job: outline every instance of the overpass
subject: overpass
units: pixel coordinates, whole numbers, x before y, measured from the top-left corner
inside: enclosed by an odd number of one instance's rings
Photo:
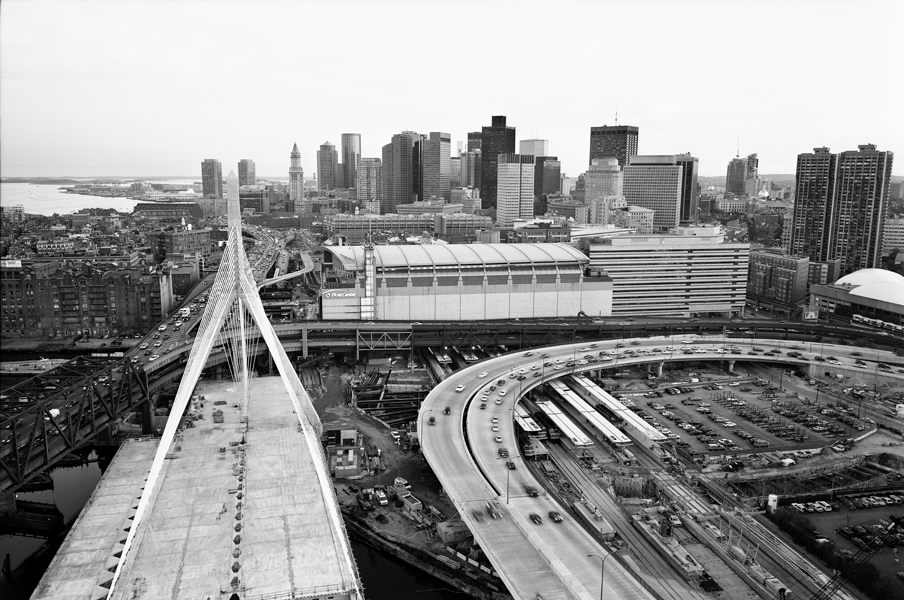
[[[710,343],[710,348],[689,355],[672,352],[626,357],[618,352],[616,341],[591,341],[520,351],[493,358],[455,372],[432,390],[422,404],[417,425],[423,453],[464,520],[514,597],[532,600],[536,597],[597,597],[639,598],[648,593],[620,563],[611,560],[606,567],[606,590],[596,586],[599,563],[588,555],[600,554],[601,548],[570,515],[560,523],[532,521],[530,515],[545,515],[562,508],[546,493],[535,497],[527,492],[528,486],[538,490],[542,487],[526,468],[509,469],[497,452],[503,446],[517,455],[517,437],[512,416],[518,400],[535,386],[568,374],[623,366],[677,360],[700,361],[764,361],[762,354],[727,354],[712,345],[737,342],[720,338],[695,338],[694,343]],[[853,361],[856,347],[820,344],[815,350],[811,344],[807,352],[822,352]],[[634,348],[668,345],[682,347],[682,338],[639,338]],[[797,358],[782,355],[764,360],[801,366],[821,364],[814,355]],[[778,348],[787,347],[781,340],[757,340],[757,345]],[[604,353],[610,358],[604,363],[587,361],[584,356]],[[479,409],[482,398],[495,399]],[[888,352],[876,356],[891,361]],[[487,511],[497,513],[500,518],[491,518]],[[524,380],[511,377],[519,374],[527,376]],[[492,428],[498,422],[498,434]]]
[[[160,347],[163,351],[152,361],[136,347],[121,359],[79,358],[6,390],[0,404],[0,493],[17,487],[76,448],[105,434],[107,425],[145,405],[162,387],[177,380],[195,340],[194,335],[203,315],[192,315],[182,329]],[[357,360],[370,352],[411,352],[432,347],[503,346],[510,348],[525,348],[591,340],[612,340],[656,336],[725,335],[737,344],[778,340],[784,345],[814,340],[864,340],[891,350],[902,349],[902,338],[874,330],[817,323],[780,323],[762,320],[717,320],[694,323],[681,320],[664,319],[646,322],[549,320],[536,322],[412,323],[393,322],[317,321],[277,324],[272,327],[286,351],[307,356],[312,347],[353,354]],[[209,356],[206,367],[225,363],[226,356],[218,350]],[[673,355],[669,360],[699,360],[698,356]],[[202,285],[185,303],[208,288]],[[798,363],[783,356],[771,361]],[[154,331],[144,339],[152,344]],[[109,382],[99,382],[100,377],[109,377]]]

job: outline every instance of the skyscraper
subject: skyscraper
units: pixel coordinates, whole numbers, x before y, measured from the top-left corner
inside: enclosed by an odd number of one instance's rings
[[[450,158],[451,138],[450,134],[441,132],[431,132],[424,143],[422,179],[423,183],[423,199],[427,200],[434,196],[443,198],[448,203],[451,198],[450,173],[451,169]]]
[[[481,188],[481,149],[476,150],[470,151],[461,154],[461,187]]]
[[[254,185],[256,182],[256,173],[254,161],[249,159],[241,159],[238,164],[238,180],[240,186],[247,185]]]
[[[821,262],[829,258],[829,234],[832,212],[837,157],[826,147],[814,148],[813,153],[798,154],[796,174],[794,214],[790,245],[790,254],[807,257],[812,261]]]
[[[624,195],[628,205],[655,210],[653,228],[657,231],[666,231],[678,226],[680,219],[680,209],[682,201],[683,167],[676,155],[653,155],[649,156],[634,156],[629,159],[629,164],[624,167]]]
[[[468,152],[472,152],[476,150],[481,150],[482,144],[482,132],[468,132],[467,149]]]
[[[838,155],[834,188],[833,217],[830,232],[830,259],[841,259],[842,273],[849,273],[860,269],[880,267],[884,226],[888,216],[890,183],[893,159],[893,153],[889,151],[877,151],[874,144],[858,145],[858,151],[845,151]]]
[[[335,146],[327,141],[320,146],[320,150],[317,153],[317,173],[319,184],[319,190],[324,191],[335,189],[339,186],[340,182],[339,180],[340,176],[338,164],[338,156],[335,150]]]
[[[458,155],[450,157],[450,188],[458,188],[462,187],[461,178],[461,165],[462,163],[460,151]]]
[[[293,202],[301,202],[304,196],[304,174],[303,169],[300,164],[300,158],[301,156],[296,143],[293,146],[290,156],[291,161],[290,163],[289,176],[290,180],[289,185],[289,200]]]
[[[590,207],[589,216],[589,222],[595,224],[610,224],[614,222],[614,210],[627,205],[624,194],[624,177],[616,157],[594,158],[584,178],[584,202]]]
[[[507,154],[502,154],[498,156],[497,170],[497,179],[498,201],[496,223],[501,226],[511,226],[516,219],[529,219],[533,217],[534,181],[534,157],[529,155]]]
[[[383,199],[381,203],[381,214],[390,214],[395,213],[397,204],[406,204],[412,201],[414,180],[413,176],[412,153],[416,136],[421,137],[414,132],[407,131],[392,136],[391,142],[382,148],[382,185]]]
[[[519,143],[519,153],[522,155],[529,155],[537,157],[542,156],[548,156],[548,141],[543,139],[530,139],[528,140],[521,140]]]
[[[216,159],[206,159],[201,163],[202,179],[202,193],[203,197],[223,198],[221,162]]]
[[[361,134],[355,133],[343,133],[341,136],[341,150],[342,154],[341,179],[337,187],[348,188],[354,188],[356,184],[356,170],[361,157]]]
[[[537,156],[535,159],[535,172],[534,193],[536,197],[545,194],[557,193],[559,191],[561,174],[561,162],[554,156]]]
[[[729,162],[727,169],[725,192],[740,195],[745,195],[745,183],[747,176],[747,169],[748,161],[737,156]]]
[[[698,210],[699,206],[698,185],[699,159],[692,156],[689,152],[684,154],[675,155],[676,164],[682,165],[681,199],[679,209],[679,220],[687,224],[698,220]],[[755,159],[756,155],[752,155]]]
[[[516,132],[514,127],[506,126],[506,116],[492,116],[491,126],[483,126],[481,134],[481,149],[482,153],[481,168],[481,183],[480,194],[484,208],[495,208],[497,204],[497,175],[498,155],[503,154],[515,154],[515,140]]]
[[[356,195],[359,205],[363,205],[366,202],[377,201],[382,201],[382,163],[380,158],[361,158],[358,162],[358,167],[356,171]]]
[[[835,155],[826,148],[815,148],[813,152],[798,155],[794,213],[790,246],[791,253],[809,257],[813,261],[840,260],[842,274],[865,268],[875,268],[880,264],[884,226],[888,213],[888,198],[893,160],[893,153],[889,151],[877,151],[875,145],[858,145],[858,151],[848,151]]]
[[[758,191],[758,155],[754,153],[747,156],[746,160],[745,189],[745,194],[749,196],[756,196]]]
[[[600,158],[614,157],[618,159],[619,166],[623,167],[628,164],[628,159],[638,154],[638,146],[639,128],[634,126],[605,126],[591,127],[590,136],[590,150],[588,163],[592,163],[593,159]]]

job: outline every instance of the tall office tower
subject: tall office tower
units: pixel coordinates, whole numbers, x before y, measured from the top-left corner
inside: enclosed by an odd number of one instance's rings
[[[543,139],[530,139],[528,140],[521,140],[519,143],[519,154],[524,155],[531,155],[536,157],[541,156],[546,156],[549,154],[548,149],[548,141]]]
[[[683,168],[676,155],[652,155],[650,156],[634,156],[629,159],[629,164],[624,167],[624,195],[628,205],[637,206],[654,210],[654,231],[667,231],[678,226],[680,219],[680,209],[682,198]]]
[[[539,156],[535,158],[535,174],[534,193],[536,197],[542,194],[549,194],[558,193],[560,187],[561,169],[561,162],[554,156]]]
[[[498,156],[497,170],[498,200],[496,221],[498,225],[506,227],[511,226],[516,219],[529,219],[533,217],[534,184],[534,157],[529,155],[507,154],[502,154]]]
[[[442,132],[431,132],[424,142],[422,178],[423,184],[423,195],[422,199],[427,200],[433,197],[442,197],[447,204],[451,198],[451,187],[450,180],[451,166],[450,161],[451,139],[450,134]]]
[[[747,156],[746,161],[745,186],[745,194],[749,196],[756,196],[758,192],[759,179],[758,178],[758,155],[755,153]]]
[[[472,152],[477,150],[481,150],[482,146],[482,132],[469,132],[467,142],[467,151]]]
[[[614,157],[618,159],[619,166],[623,167],[628,164],[628,159],[638,154],[638,146],[639,128],[634,126],[605,126],[591,127],[590,136],[590,150],[588,163],[592,163],[593,159],[600,158]]]
[[[426,142],[426,136],[412,132],[412,136],[413,142],[411,156],[412,190],[412,196],[415,201],[424,200],[423,178],[424,174],[424,154]]]
[[[220,161],[215,159],[206,159],[201,163],[202,179],[202,194],[204,197],[223,198],[222,181],[222,173]]]
[[[493,116],[491,126],[483,126],[481,136],[481,148],[482,154],[480,195],[482,199],[482,203],[485,208],[495,208],[497,204],[497,177],[498,155],[503,154],[515,154],[515,140],[516,132],[514,127],[506,126],[506,116]]]
[[[382,163],[380,158],[360,158],[356,172],[356,197],[360,206],[364,206],[364,202],[382,201]]]
[[[317,151],[317,175],[319,183],[318,190],[325,191],[335,189],[340,185],[340,176],[338,164],[338,156],[335,149],[335,146],[327,141],[320,146],[320,150]]]
[[[698,175],[699,171],[699,159],[693,156],[689,153],[675,155],[676,163],[683,167],[682,175],[681,194],[681,201],[679,209],[679,220],[685,224],[693,223],[698,221],[699,197]],[[756,155],[752,155],[755,159]]]
[[[745,183],[747,176],[747,159],[743,159],[738,156],[730,161],[727,168],[726,183],[725,192],[740,195],[745,194]]]
[[[843,274],[866,268],[876,268],[881,267],[883,234],[884,226],[888,216],[890,183],[894,152],[877,150],[874,144],[858,145],[858,151],[846,151],[838,154],[834,190],[834,197],[830,235],[830,258],[840,259]]]
[[[254,161],[249,159],[241,159],[238,164],[238,180],[240,186],[247,185],[254,185],[256,182],[256,173]]]
[[[289,172],[289,201],[300,203],[304,196],[304,174],[303,169],[300,164],[300,160],[301,156],[296,143],[293,146],[290,156],[291,162]]]
[[[346,188],[354,188],[356,183],[356,170],[361,157],[361,134],[355,133],[343,133],[341,136],[341,150],[342,154],[341,175],[341,179],[339,187]]]
[[[470,151],[461,154],[461,187],[480,188],[481,164],[481,150],[477,149],[478,150]]]
[[[413,177],[412,154],[416,136],[421,137],[414,132],[406,131],[392,136],[391,142],[382,148],[382,186],[383,198],[380,208],[381,214],[395,214],[397,204],[407,204],[412,201],[414,181]]]
[[[790,245],[790,254],[807,257],[812,261],[821,262],[829,259],[829,234],[832,211],[837,156],[826,147],[814,148],[813,153],[802,153],[797,156],[795,197]]]
[[[615,157],[593,159],[584,177],[584,202],[590,206],[589,222],[593,224],[610,224],[614,222],[614,211],[627,205],[624,195],[624,176]]]
[[[461,180],[461,166],[462,162],[460,153],[456,156],[450,157],[450,188],[458,188],[462,187]]]

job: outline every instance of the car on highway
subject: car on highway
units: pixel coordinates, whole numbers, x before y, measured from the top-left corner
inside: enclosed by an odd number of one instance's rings
[[[148,344],[146,343],[144,343],[139,346],[139,350],[143,350],[148,348]]]
[[[480,409],[481,409],[485,410],[487,405],[486,406],[486,402],[481,402],[480,405]]]
[[[496,384],[499,386],[504,386],[507,380],[501,379],[496,382]]]
[[[455,388],[455,391],[460,393],[461,392],[465,389],[465,385],[461,384],[463,385],[460,385]]]
[[[516,466],[514,462],[512,461],[507,461],[506,464],[507,468],[511,470],[517,469],[516,468]]]
[[[494,438],[495,442],[498,443],[502,443],[502,438],[500,435],[496,435]]]
[[[497,416],[493,416],[495,417],[492,417],[492,423],[499,423],[499,418]]]
[[[499,391],[499,396],[503,397],[507,394],[507,390],[503,389]]]
[[[146,350],[145,350],[143,354],[146,356],[148,356],[152,354],[152,350],[148,349]]]
[[[561,514],[557,511],[551,511],[547,514],[552,521],[558,523],[563,521]]]
[[[500,513],[494,503],[486,502],[486,507],[488,515],[493,519],[496,519],[500,517]]]
[[[149,358],[149,362],[152,361],[153,361],[159,358],[159,355],[153,355]]]
[[[483,378],[487,376],[488,374],[487,372],[483,372],[478,375],[479,378]]]
[[[535,513],[530,513],[529,517],[532,522],[536,524],[542,524],[542,519],[539,515]]]
[[[537,489],[532,486],[525,486],[525,492],[529,495],[527,496],[535,497],[539,496],[539,493]]]

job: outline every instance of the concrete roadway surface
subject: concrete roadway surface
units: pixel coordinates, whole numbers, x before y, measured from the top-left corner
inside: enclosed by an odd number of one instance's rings
[[[524,487],[543,488],[525,468],[510,470],[497,451],[505,446],[516,464],[522,464],[512,414],[518,398],[536,385],[566,374],[626,364],[663,361],[770,360],[799,364],[813,361],[789,359],[783,354],[776,358],[749,355],[745,347],[789,348],[785,340],[745,340],[695,336],[640,338],[631,346],[617,340],[571,344],[511,353],[483,361],[453,374],[433,389],[423,403],[419,416],[422,449],[433,470],[511,593],[520,598],[564,598],[597,596],[600,588],[594,583],[600,560],[586,555],[604,553],[600,546],[552,500],[544,495],[529,497]],[[615,561],[607,565],[606,590],[620,598],[652,597]],[[579,361],[586,354],[630,350],[658,348],[664,352],[644,354],[603,365],[595,363],[566,367],[566,361]],[[853,360],[849,354],[857,348],[825,346],[819,350]],[[681,354],[682,347],[706,344],[712,350],[691,355]],[[563,523],[552,523],[547,514],[554,509],[563,513]],[[484,391],[493,386],[484,409],[479,408]],[[731,345],[746,350],[741,354],[723,353]],[[501,518],[495,519],[488,516],[488,501]],[[523,370],[526,378],[520,382],[509,376]],[[531,513],[541,516],[542,524],[531,523]],[[491,430],[494,424],[499,426],[499,432]]]

